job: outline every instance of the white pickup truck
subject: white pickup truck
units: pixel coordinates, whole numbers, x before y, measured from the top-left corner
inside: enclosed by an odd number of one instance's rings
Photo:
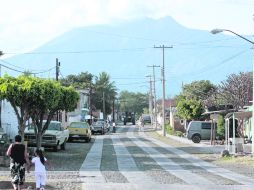
[[[44,147],[52,147],[54,151],[57,151],[59,147],[63,150],[65,150],[66,142],[68,141],[69,135],[69,131],[68,129],[64,129],[60,121],[51,121],[47,129],[42,137],[42,141],[41,146]],[[25,133],[25,141],[29,142],[28,143],[28,146],[36,146],[36,139],[33,125],[30,125],[26,128]],[[44,126],[44,122],[45,122],[44,120],[43,124]]]

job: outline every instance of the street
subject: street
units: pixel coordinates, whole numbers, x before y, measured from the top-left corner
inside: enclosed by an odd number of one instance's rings
[[[80,169],[80,177],[83,189],[89,190],[106,189],[179,189],[253,189],[254,179],[230,171],[211,164],[181,150],[164,143],[157,139],[152,138],[146,135],[146,131],[152,130],[146,127],[141,131],[133,125],[118,126],[116,133],[108,134],[95,137],[95,141]]]

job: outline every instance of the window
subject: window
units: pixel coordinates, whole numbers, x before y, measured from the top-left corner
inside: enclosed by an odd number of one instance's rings
[[[202,123],[201,126],[202,129],[211,129],[211,123]]]

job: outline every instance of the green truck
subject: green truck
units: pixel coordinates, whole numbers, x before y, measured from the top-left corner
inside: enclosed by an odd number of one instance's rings
[[[134,126],[135,124],[135,112],[127,112],[126,110],[124,117],[124,125],[125,125],[129,122],[131,122]]]

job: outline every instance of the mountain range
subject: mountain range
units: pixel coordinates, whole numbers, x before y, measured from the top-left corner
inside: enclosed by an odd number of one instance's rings
[[[161,75],[161,70],[163,59],[162,48],[155,48],[163,45],[170,48],[165,48],[164,57],[166,88],[166,96],[172,96],[178,94],[181,90],[181,85],[197,80],[210,80],[212,83],[217,84],[226,79],[228,75],[242,71],[252,71],[253,50],[251,49],[251,45],[238,37],[226,34],[221,34],[213,35],[208,31],[188,28],[179,24],[175,20],[169,17],[158,19],[154,19],[146,18],[138,20],[124,21],[112,24],[82,27],[73,29],[59,36],[31,52],[15,55],[4,60],[6,65],[13,68],[14,64],[17,70],[25,69],[37,73],[37,76],[55,78],[55,71],[56,57],[60,62],[60,77],[65,77],[71,74],[77,74],[88,71],[90,73],[97,75],[104,71],[108,73],[119,91],[126,90],[136,92],[147,92],[149,89],[149,79],[147,75],[153,74],[151,65],[161,66],[155,67],[156,89],[159,97],[162,90]],[[2,73],[6,72],[11,75],[16,75],[19,73],[3,68]],[[38,71],[45,71],[43,74]],[[8,65],[9,62],[12,66]]]

